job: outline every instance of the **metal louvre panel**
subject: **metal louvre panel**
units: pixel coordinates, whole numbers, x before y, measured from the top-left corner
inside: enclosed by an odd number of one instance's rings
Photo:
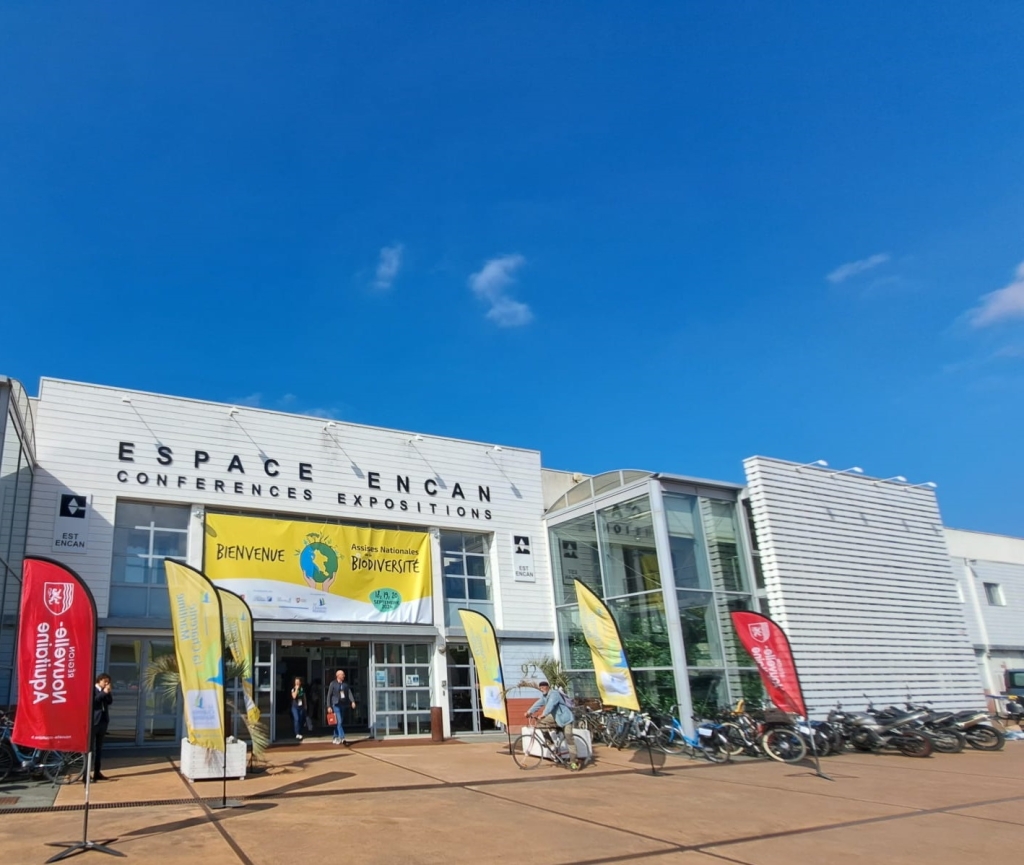
[[[786,629],[792,643],[809,709],[819,713],[839,699],[856,705],[866,693],[879,704],[904,700],[908,690],[918,699],[931,699],[942,708],[973,708],[983,704],[983,692],[963,605],[960,601],[934,492],[866,477],[755,456],[745,461],[753,520],[758,539],[771,615]]]

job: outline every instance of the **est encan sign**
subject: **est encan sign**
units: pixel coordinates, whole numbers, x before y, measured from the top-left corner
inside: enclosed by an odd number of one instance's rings
[[[514,581],[532,583],[536,581],[536,576],[532,548],[532,537],[526,534],[512,533],[513,567]]]
[[[52,553],[68,553],[79,554],[88,552],[88,544],[90,517],[92,509],[92,496],[65,490],[57,494],[52,547]]]

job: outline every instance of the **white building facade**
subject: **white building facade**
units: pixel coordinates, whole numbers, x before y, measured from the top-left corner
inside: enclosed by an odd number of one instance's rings
[[[1014,689],[1024,689],[1024,539],[946,528],[945,533],[953,570],[958,582],[959,598],[963,606],[968,630],[984,685],[989,694],[998,695],[1007,689],[1007,671],[1017,671]]]
[[[480,711],[475,672],[457,610],[469,607],[490,616],[499,637],[506,686],[516,686],[533,660],[558,657],[580,696],[595,693],[591,662],[579,625],[573,581],[579,579],[604,598],[616,619],[646,705],[689,716],[762,694],[756,668],[733,634],[730,612],[755,609],[772,615],[790,636],[810,710],[821,715],[838,699],[853,705],[901,701],[907,693],[949,708],[982,706],[985,692],[998,693],[1002,664],[1024,666],[1024,541],[943,529],[933,489],[757,456],[746,460],[747,485],[631,470],[589,476],[543,469],[538,451],[372,427],[260,409],[45,378],[35,399],[21,398],[19,435],[8,430],[0,489],[0,535],[4,619],[0,620],[0,681],[10,702],[21,551],[67,563],[87,581],[97,602],[100,631],[98,665],[112,674],[116,692],[108,741],[124,745],[176,744],[182,733],[180,704],[145,686],[145,670],[174,649],[163,561],[176,560],[207,572],[228,589],[254,574],[253,557],[278,561],[288,590],[245,592],[255,617],[256,697],[276,740],[293,736],[288,689],[300,675],[312,695],[315,726],[325,734],[323,692],[337,669],[345,669],[359,704],[345,729],[379,737],[472,734],[494,726]],[[373,529],[383,546],[418,546],[430,577],[416,613],[405,617],[383,602],[376,616],[345,613],[324,582],[310,577],[307,554],[324,556],[326,571],[341,552],[337,538]],[[227,538],[238,524],[249,533],[245,544]]]
[[[542,501],[540,456],[537,452],[100,386],[44,378],[35,404],[37,469],[25,554],[55,557],[86,579],[97,601],[100,630],[98,665],[112,674],[117,692],[108,738],[112,743],[143,744],[178,739],[181,712],[141,685],[147,664],[174,649],[162,562],[169,557],[203,570],[206,540],[216,516],[239,515],[300,524],[314,533],[342,525],[402,531],[429,537],[431,581],[430,609],[415,622],[328,621],[301,608],[316,594],[296,578],[294,603],[263,618],[254,606],[257,699],[277,738],[292,735],[288,690],[299,675],[316,698],[338,669],[345,669],[359,703],[346,728],[380,736],[430,734],[432,707],[441,707],[445,734],[484,728],[458,608],[476,609],[490,616],[502,641],[507,681],[519,681],[523,662],[552,653],[554,628]],[[530,569],[514,569],[513,543],[530,548]],[[315,722],[323,725],[323,700]]]

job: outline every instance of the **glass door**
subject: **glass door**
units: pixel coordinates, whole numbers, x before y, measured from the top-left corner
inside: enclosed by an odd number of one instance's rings
[[[356,709],[347,711],[345,717],[345,732],[369,732],[370,707],[369,702],[369,666],[370,652],[368,644],[345,646],[324,646],[322,652],[322,685],[321,704],[324,716],[328,707],[326,698],[328,689],[335,676],[336,671],[340,669],[345,672],[345,679],[351,688],[357,704]]]
[[[375,737],[429,734],[431,730],[430,715],[430,695],[429,660],[431,644],[375,643],[374,648],[373,684],[374,698],[373,728]]]
[[[495,729],[495,721],[484,716],[479,705],[479,691],[475,667],[468,645],[462,644],[449,644],[447,648],[448,674],[448,686],[452,735],[463,733],[478,733]]]
[[[174,655],[173,641],[169,639],[136,639],[112,637],[108,641],[107,670],[111,676],[113,701],[110,708],[110,723],[106,741],[112,744],[135,745],[173,743],[180,738],[182,725],[179,687],[172,698],[164,693],[159,678],[154,689],[143,688],[142,680],[149,665],[165,657]]]

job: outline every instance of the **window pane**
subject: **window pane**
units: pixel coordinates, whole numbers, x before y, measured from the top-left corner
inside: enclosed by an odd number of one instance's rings
[[[729,700],[724,678],[724,673],[720,670],[694,670],[690,669],[688,675],[692,702],[695,714],[699,717],[708,717],[714,715],[718,709],[729,705]]]
[[[660,588],[661,583],[656,551],[652,517],[648,496],[644,496],[600,510],[597,515],[598,532],[602,542],[604,583],[606,596],[611,596],[644,592]]]
[[[169,528],[186,529],[188,526],[190,508],[186,506],[158,505],[153,507],[153,520],[158,527]]]
[[[593,665],[591,653],[579,622],[578,606],[559,608],[556,612],[557,626],[560,645],[560,654],[566,668],[578,670],[593,670]]]
[[[665,511],[669,535],[675,585],[678,588],[711,589],[711,579],[708,569],[697,516],[697,500],[695,496],[665,493],[664,498]]]
[[[549,531],[552,551],[558,551],[554,558],[554,583],[556,604],[577,602],[573,581],[578,579],[594,591],[599,597],[603,597],[595,520],[594,515],[585,515],[554,527]]]
[[[155,531],[153,541],[153,551],[155,555],[178,557],[185,557],[187,553],[187,535],[179,532],[167,532]]]
[[[638,700],[643,710],[669,714],[678,701],[675,686],[674,672],[668,670],[634,670],[633,674]]]
[[[446,577],[444,582],[445,588],[445,597],[448,599],[466,599],[466,580],[461,578]]]
[[[466,573],[472,576],[478,576],[483,577],[487,575],[487,560],[484,556],[467,555],[465,559],[466,569]]]
[[[149,554],[149,545],[150,531],[143,529],[137,529],[129,527],[120,527],[114,530],[114,555],[125,555],[129,556]]]
[[[672,663],[663,595],[659,592],[610,600],[607,603],[618,626],[630,665],[634,668],[645,667],[671,667]]]
[[[716,589],[730,591],[749,591],[745,575],[747,570],[740,554],[739,539],[735,505],[729,502],[716,501],[702,498],[700,502],[701,517],[710,559],[713,584]]]
[[[486,536],[481,534],[472,534],[466,533],[463,535],[466,553],[471,553],[486,554]]]
[[[141,618],[147,615],[148,588],[142,586],[112,585],[110,598],[109,615],[113,617],[124,617]]]
[[[462,542],[462,534],[457,532],[442,532],[440,534],[440,544],[442,552],[451,552],[460,553],[463,551]]]
[[[128,502],[118,502],[115,514],[115,522],[117,527],[132,528],[136,526],[148,526],[153,520],[153,506]]]
[[[719,644],[716,609],[710,592],[686,591],[678,591],[681,623],[688,666],[722,666],[722,652]]]
[[[148,616],[154,618],[170,619],[170,608],[169,593],[163,587],[155,587],[148,590],[149,596],[149,603]]]
[[[465,582],[468,588],[468,597],[473,600],[490,600],[489,586],[485,580],[479,579],[469,579]]]
[[[443,559],[443,567],[445,575],[458,575],[465,574],[465,566],[463,556],[445,556]]]

